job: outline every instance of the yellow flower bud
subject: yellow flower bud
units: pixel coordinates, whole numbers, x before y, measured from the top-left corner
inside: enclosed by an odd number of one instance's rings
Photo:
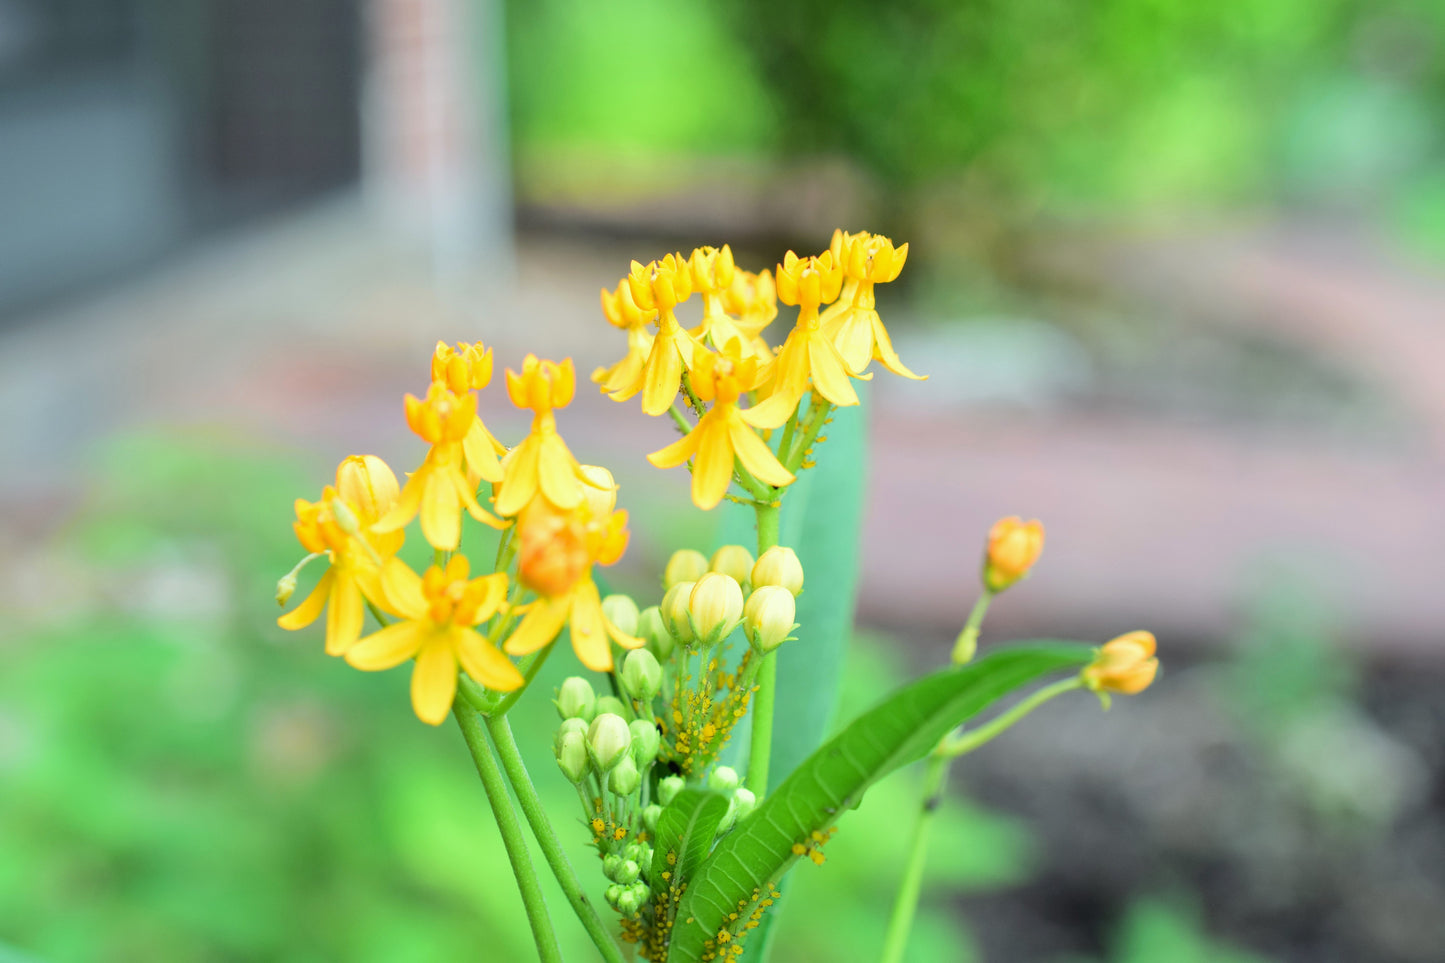
[[[663,579],[664,589],[670,589],[680,582],[694,582],[700,580],[709,570],[709,560],[699,551],[692,549],[681,549],[674,553],[669,560],[665,569]]]
[[[997,521],[989,532],[983,576],[986,587],[993,592],[1000,592],[1027,575],[1041,553],[1044,542],[1044,528],[1037,519],[1025,523],[1019,516],[1010,516]]]
[[[744,600],[740,585],[731,576],[716,572],[710,572],[697,582],[690,593],[688,611],[694,632],[703,646],[710,647],[721,642],[736,628],[743,618]]]
[[[277,581],[275,596],[278,606],[285,606],[296,590],[298,581],[296,573],[292,570]]]
[[[1152,633],[1145,631],[1135,631],[1120,636],[1108,642],[1099,649],[1094,662],[1083,670],[1082,677],[1086,685],[1092,690],[1099,693],[1114,692],[1125,694],[1136,694],[1149,686],[1157,675],[1159,664],[1156,654],[1156,640]]]
[[[764,654],[775,649],[788,639],[795,626],[796,610],[794,596],[784,585],[766,585],[755,589],[748,599],[744,610],[745,632],[752,646]]]
[[[666,593],[659,608],[664,626],[673,638],[684,645],[692,643],[695,639],[688,613],[690,595],[697,583],[689,581],[681,581],[671,586]]]
[[[782,546],[774,546],[761,555],[751,570],[751,583],[754,589],[765,586],[781,586],[795,596],[801,591],[804,583],[804,572],[796,553],[790,548]]]
[[[337,490],[342,499],[354,506],[360,515],[360,520],[368,525],[376,521],[389,512],[399,497],[400,489],[394,473],[381,458],[373,455],[352,455],[343,461],[337,471]]]
[[[606,519],[612,514],[616,507],[617,498],[616,493],[618,487],[611,472],[604,467],[591,465],[580,465],[581,473],[585,482],[582,486],[583,498],[591,514],[594,519]]]
[[[614,594],[602,599],[601,605],[603,614],[612,625],[625,635],[637,636],[639,613],[637,605],[628,595]]]
[[[741,545],[726,545],[717,550],[710,561],[709,571],[728,575],[741,585],[749,581],[754,564],[754,558],[747,548]]]

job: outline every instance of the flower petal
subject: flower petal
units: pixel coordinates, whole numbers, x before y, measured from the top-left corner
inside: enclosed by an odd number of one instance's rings
[[[360,637],[364,620],[363,598],[360,587],[350,573],[344,571],[337,574],[333,582],[327,615],[326,652],[330,655],[342,655],[355,644]]]
[[[413,657],[426,641],[432,630],[428,623],[407,620],[395,623],[368,636],[349,649],[345,656],[347,662],[354,667],[366,671],[375,671],[389,669]]]
[[[421,577],[399,559],[391,558],[386,561],[381,573],[382,605],[388,611],[408,619],[420,619],[426,616],[428,605],[423,593]]]
[[[492,482],[499,482],[502,478],[502,470],[488,432],[479,418],[474,420],[463,442],[463,448],[468,468],[483,479]]]
[[[457,633],[456,652],[463,668],[475,680],[493,691],[512,691],[524,684],[524,678],[516,666],[474,629],[464,628]]]
[[[483,509],[476,498],[473,486],[459,468],[451,467],[446,472],[461,503],[471,517],[478,521],[498,529],[505,529],[510,524]]]
[[[436,548],[454,552],[460,544],[461,522],[461,506],[453,484],[446,476],[446,470],[429,467],[424,469],[427,474],[420,511],[422,533],[430,545]]]
[[[794,477],[778,460],[772,451],[752,429],[745,424],[740,416],[729,423],[729,437],[737,458],[750,473],[766,484],[776,487],[785,486],[794,481]]]
[[[451,641],[447,635],[436,635],[420,652],[411,679],[411,695],[414,711],[422,721],[435,726],[444,721],[454,700],[457,686],[457,662]]]
[[[700,439],[699,432],[695,429],[686,435],[669,445],[647,456],[648,460],[656,467],[664,469],[675,467],[682,464],[696,453]]]
[[[851,384],[843,361],[833,344],[820,334],[815,334],[808,341],[808,353],[813,383],[820,394],[835,405],[850,406],[859,405],[859,400]]]
[[[663,332],[656,337],[646,365],[642,405],[644,413],[655,416],[665,413],[675,400],[680,386],[683,364],[683,359],[671,333]]]
[[[425,467],[411,475],[392,508],[371,526],[372,531],[379,533],[391,532],[405,527],[416,515],[420,506],[425,479],[424,475]]]
[[[721,501],[729,486],[733,475],[734,456],[726,420],[713,416],[724,406],[720,406],[709,413],[693,432],[700,436],[698,455],[694,468],[692,488],[692,499],[698,507],[708,511]]]
[[[646,643],[644,639],[625,634],[616,626],[604,617],[604,623],[607,634],[612,640],[621,647],[629,650],[643,647]]]
[[[571,594],[536,605],[531,609],[504,644],[505,652],[514,655],[524,655],[542,648],[554,641],[565,623],[571,602]]]
[[[879,361],[892,373],[914,380],[927,380],[928,376],[916,374],[904,365],[891,344],[891,340],[881,320],[875,312],[872,317],[872,331],[875,344],[874,352]]]
[[[598,591],[591,579],[578,585],[574,592],[570,618],[571,640],[574,651],[585,667],[598,672],[612,671],[613,662]]]
[[[770,429],[781,427],[793,414],[807,386],[808,358],[806,336],[796,330],[789,336],[775,362],[772,392],[766,400],[747,410],[745,417],[749,423],[761,428]]]
[[[579,467],[560,436],[554,434],[544,438],[541,444],[538,463],[540,488],[548,500],[558,508],[571,509],[580,504],[583,496],[582,486],[577,476]]]
[[[311,592],[297,608],[279,617],[277,623],[282,629],[297,630],[308,626],[315,621],[325,606],[330,594],[331,587],[335,577],[334,568],[328,568]]]
[[[505,477],[500,491],[494,501],[494,506],[498,514],[505,517],[514,516],[526,506],[537,492],[538,484],[538,474],[539,438],[529,434],[509,455],[505,465]]]
[[[873,347],[873,321],[878,312],[855,308],[837,318],[829,335],[848,369],[853,373],[860,374],[865,370],[871,360]]]

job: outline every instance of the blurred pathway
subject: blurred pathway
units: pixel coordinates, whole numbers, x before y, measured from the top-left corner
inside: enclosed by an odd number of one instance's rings
[[[1350,642],[1405,652],[1445,654],[1445,334],[1442,285],[1357,256],[1338,258],[1272,238],[1213,238],[1121,249],[1098,269],[1133,297],[1168,300],[1188,288],[1192,301],[1218,305],[1223,323],[1271,323],[1392,387],[1427,428],[1420,446],[1369,452],[1320,442],[1163,422],[1144,410],[1121,416],[1052,412],[1002,417],[960,406],[917,413],[918,391],[903,400],[878,380],[873,413],[874,449],[861,618],[932,639],[954,630],[971,602],[978,548],[990,521],[1001,514],[1038,515],[1049,525],[1049,546],[1036,578],[999,601],[989,631],[1105,636],[1140,626],[1192,642],[1218,640],[1233,632],[1253,595],[1266,588],[1306,586],[1301,603],[1333,611]],[[314,452],[319,471],[349,451],[411,452],[400,414],[400,392],[422,390],[426,359],[435,340],[481,337],[498,346],[499,367],[531,352],[574,355],[581,378],[620,351],[617,335],[600,317],[596,294],[648,250],[542,238],[523,240],[515,282],[479,273],[436,290],[415,254],[375,236],[358,204],[345,200],[221,242],[121,289],[37,316],[0,335],[0,445],[7,454],[0,480],[0,549],[17,558],[65,513],[94,442],[119,429],[156,422],[229,426]],[[581,390],[566,428],[580,457],[606,457],[638,501],[686,499],[681,480],[651,471],[640,456],[669,440],[668,426]],[[524,428],[505,404],[495,404],[495,428]]]

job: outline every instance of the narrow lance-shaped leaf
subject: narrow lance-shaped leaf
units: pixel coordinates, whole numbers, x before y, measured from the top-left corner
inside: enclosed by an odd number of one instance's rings
[[[860,717],[808,758],[744,821],[720,843],[686,888],[672,932],[669,963],[694,963],[717,949],[721,932],[729,942],[748,921],[754,902],[815,844],[813,834],[829,828],[842,812],[859,804],[866,787],[893,770],[926,754],[944,734],[988,707],[1000,697],[1051,672],[1080,667],[1093,658],[1093,647],[1075,643],[1049,643],[997,651],[967,666],[942,670],[903,688]]]
[[[649,872],[649,883],[655,892],[664,892],[671,886],[678,886],[691,878],[706,857],[716,836],[718,826],[727,813],[729,802],[720,793],[691,787],[680,792],[660,814],[657,826],[653,859]]]

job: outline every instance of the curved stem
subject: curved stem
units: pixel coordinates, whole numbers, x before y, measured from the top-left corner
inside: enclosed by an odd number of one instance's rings
[[[763,656],[758,672],[758,690],[754,699],[747,781],[748,786],[760,799],[767,793],[777,681],[777,650]],[[776,503],[764,505],[760,503],[755,506],[758,531],[758,556],[778,544],[779,532],[780,506]]]
[[[678,428],[685,435],[690,433],[693,427],[687,420],[674,402],[668,409],[668,413],[671,417]]]
[[[507,791],[505,780],[479,723],[477,714],[459,700],[452,708],[483,784],[506,849],[524,904],[540,959],[545,963],[561,963],[562,957],[548,914],[538,878],[532,866],[525,839]]]
[[[903,875],[895,901],[880,959],[881,963],[902,963],[920,897],[927,852],[927,841],[934,814],[941,804],[952,759],[935,753],[930,755],[921,788],[920,803]]]
[[[956,640],[951,659],[954,664],[961,665],[971,661],[976,652],[981,625],[995,593],[986,588],[983,593],[976,602],[962,630]]]
[[[1085,687],[1081,677],[1073,676],[1037,690],[982,726],[971,730],[964,729],[946,736],[935,749],[935,753],[953,758],[975,750],[999,735],[1042,704],[1064,693]]]
[[[589,901],[546,814],[541,801],[531,781],[507,719],[502,716],[489,716],[485,721],[508,779],[516,792],[521,808],[550,868],[556,877],[574,911],[607,963],[623,963],[624,958],[611,934]]]

